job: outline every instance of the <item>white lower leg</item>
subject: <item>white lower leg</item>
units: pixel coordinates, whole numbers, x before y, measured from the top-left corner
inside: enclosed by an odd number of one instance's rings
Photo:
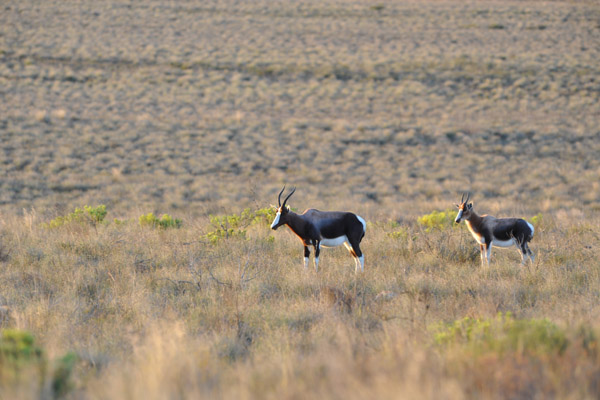
[[[319,258],[317,257],[315,257],[314,262],[315,267],[315,271],[318,272],[318,270]]]
[[[360,264],[360,268],[361,272],[364,272],[364,255],[360,255],[362,256],[358,257],[358,261]],[[357,264],[357,268],[358,270],[358,266]]]
[[[304,268],[305,270],[308,269],[309,262],[309,258],[308,257],[304,257]]]

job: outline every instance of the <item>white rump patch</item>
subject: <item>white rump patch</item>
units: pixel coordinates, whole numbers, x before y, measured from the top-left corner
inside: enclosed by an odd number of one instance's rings
[[[534,228],[532,224],[526,221],[525,221],[530,228],[531,230],[531,235],[533,238],[534,232]]]
[[[335,238],[323,238],[320,243],[321,246],[328,247],[336,247],[343,244],[348,241],[348,239],[346,235],[345,235]]]
[[[366,233],[366,227],[367,225],[365,220],[361,217],[357,215],[356,216],[359,221],[360,221],[363,226],[363,233]]]
[[[278,224],[280,219],[281,213],[279,210],[276,215],[274,220],[271,225],[271,228],[273,228]]]

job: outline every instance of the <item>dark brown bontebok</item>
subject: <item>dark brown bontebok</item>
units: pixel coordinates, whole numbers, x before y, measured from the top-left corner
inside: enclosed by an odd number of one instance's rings
[[[359,216],[349,212],[325,212],[314,209],[307,209],[302,215],[292,212],[286,203],[295,191],[295,187],[281,204],[281,196],[285,189],[285,185],[279,194],[277,212],[271,226],[274,231],[280,226],[286,225],[302,240],[304,248],[304,268],[308,268],[310,252],[309,246],[313,246],[315,251],[314,265],[317,272],[321,246],[328,247],[333,247],[344,244],[356,261],[355,272],[364,271],[364,256],[360,248],[360,243],[365,234],[366,228],[366,221]]]
[[[532,240],[534,233],[534,227],[528,222],[523,219],[517,218],[497,218],[487,215],[483,215],[479,216],[473,209],[473,204],[469,203],[470,193],[465,200],[465,194],[464,193],[459,204],[456,205],[459,211],[454,222],[459,223],[464,219],[467,226],[472,235],[479,244],[480,248],[482,265],[489,264],[492,246],[505,248],[515,245],[520,252],[523,264],[529,259],[533,265],[534,259],[534,255],[527,244]]]

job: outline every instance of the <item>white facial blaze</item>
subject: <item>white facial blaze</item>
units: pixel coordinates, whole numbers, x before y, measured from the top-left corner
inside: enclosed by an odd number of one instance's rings
[[[271,225],[271,228],[274,228],[279,222],[281,214],[281,211],[278,211]]]
[[[460,221],[462,217],[463,211],[461,208],[458,213],[455,219],[455,222],[460,222]]]

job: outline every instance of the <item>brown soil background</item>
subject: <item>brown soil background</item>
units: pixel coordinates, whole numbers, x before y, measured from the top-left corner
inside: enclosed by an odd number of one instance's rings
[[[282,184],[299,187],[293,206],[327,209],[346,208],[371,216],[387,215],[397,219],[452,205],[461,191],[469,190],[486,211],[535,213],[560,208],[597,209],[600,196],[598,179],[600,172],[600,84],[600,8],[593,2],[515,2],[305,1],[132,2],[26,1],[3,4],[0,16],[0,169],[0,209],[17,210],[33,207],[44,211],[100,203],[120,212],[138,208],[206,215],[274,203]]]

